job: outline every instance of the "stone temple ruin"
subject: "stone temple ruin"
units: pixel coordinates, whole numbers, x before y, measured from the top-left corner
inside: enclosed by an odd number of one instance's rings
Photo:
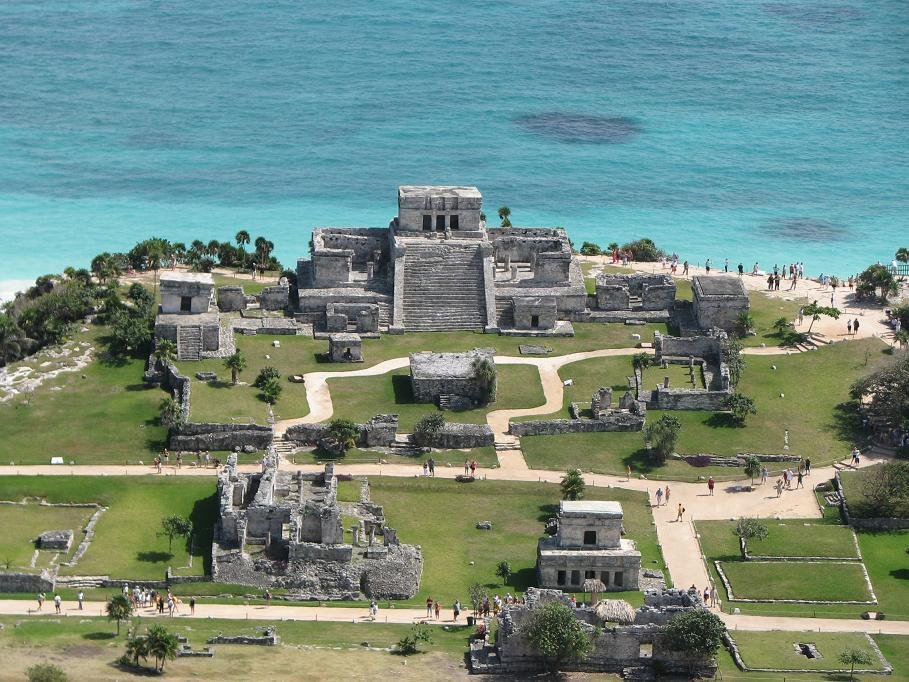
[[[176,343],[179,360],[200,360],[206,352],[217,352],[220,347],[220,325],[218,311],[211,311],[214,285],[212,275],[207,273],[172,272],[161,275],[160,282],[161,299],[160,312],[156,317],[154,332],[156,340],[166,339]]]
[[[671,276],[664,274],[651,274],[637,273],[629,275],[603,274],[595,277],[596,297],[596,308],[604,313],[603,320],[624,321],[632,312],[635,318],[648,321],[668,321],[675,301],[676,293],[676,284]]]
[[[699,275],[692,278],[693,302],[692,309],[697,325],[700,329],[719,328],[729,332],[735,327],[738,317],[749,309],[749,299],[741,278],[734,276],[713,276]]]
[[[620,503],[612,501],[574,501],[562,500],[557,520],[557,531],[554,536],[541,539],[538,544],[537,577],[539,587],[566,589],[581,591],[585,580],[596,579],[602,582],[602,591],[636,590],[640,586],[641,556],[633,540],[623,538],[623,511]]]
[[[488,402],[488,387],[478,374],[477,364],[484,361],[488,362],[495,372],[494,349],[484,348],[476,348],[462,353],[436,353],[427,351],[412,353],[410,357],[411,380],[414,399],[416,403],[433,403],[444,409],[469,409]]]
[[[672,386],[669,377],[664,377],[663,381],[652,389],[643,386],[642,373],[636,369],[634,380],[637,385],[637,396],[652,409],[699,410],[716,411],[724,409],[725,400],[734,392],[725,355],[728,342],[727,333],[715,327],[705,335],[681,338],[655,333],[654,340],[655,361],[657,369],[671,364],[686,366],[694,379],[693,383],[680,386]]]
[[[488,229],[481,216],[482,196],[475,186],[401,186],[398,190],[398,214],[386,228],[325,227],[314,229],[310,257],[297,261],[298,305],[294,311],[297,321],[312,324],[316,332],[376,332],[384,328],[390,332],[464,330],[495,332],[509,330],[529,335],[572,335],[568,315],[584,310],[587,298],[581,268],[563,228],[524,228]]]
[[[562,602],[569,607],[586,632],[593,638],[593,648],[585,660],[563,661],[559,666],[560,672],[620,673],[626,679],[653,679],[656,672],[692,679],[698,676],[708,678],[716,672],[716,658],[693,659],[685,651],[672,651],[665,643],[664,626],[678,615],[704,607],[696,589],[688,592],[676,589],[644,591],[644,606],[634,610],[627,602],[612,600],[601,601],[592,606],[574,606],[567,594],[557,590],[529,588],[525,594],[525,604],[506,605],[497,618],[496,642],[490,641],[489,629],[484,637],[471,640],[469,665],[471,673],[500,673],[515,676],[527,676],[546,670],[547,662],[530,645],[522,629],[537,608],[553,601]]]
[[[238,472],[236,455],[230,455],[227,465],[219,474],[218,489],[220,516],[215,526],[212,550],[212,579],[217,582],[288,589],[299,599],[409,599],[418,591],[422,573],[422,554],[419,546],[399,544],[395,530],[387,526],[382,507],[370,502],[368,483],[362,483],[360,500],[354,503],[340,502],[337,496],[338,482],[330,462],[321,474],[279,471],[273,450],[266,457],[262,473],[246,474]],[[344,523],[350,523],[351,542],[345,542]]]

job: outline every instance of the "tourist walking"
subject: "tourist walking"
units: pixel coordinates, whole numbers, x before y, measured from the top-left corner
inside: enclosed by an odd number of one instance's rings
[[[711,274],[710,273],[711,267],[711,263],[709,258],[708,258],[705,263],[705,270],[707,275]]]
[[[798,312],[797,319],[797,323],[800,327],[803,323],[804,317],[804,308],[800,307]]]
[[[762,466],[761,469],[761,483],[762,485],[766,483],[768,479],[769,476],[769,472],[766,466]]]
[[[440,620],[440,616],[441,608],[440,602],[437,600],[435,600],[434,605],[434,610],[435,620]]]
[[[670,500],[670,488],[668,484],[664,488],[665,503],[668,507]]]
[[[77,595],[78,610],[83,610],[84,594],[85,593],[80,590]]]
[[[848,318],[847,323],[847,334],[850,335],[852,334],[852,320]]]
[[[376,620],[378,612],[378,605],[376,601],[372,600],[369,606],[369,617],[374,621]]]
[[[627,465],[626,469],[627,475],[627,480],[630,481],[632,472],[632,469],[630,465]]]
[[[744,268],[743,269],[743,264],[740,262],[737,267],[738,271],[738,275],[741,277],[743,276],[743,272]]]
[[[433,610],[433,600],[431,596],[426,599],[426,617],[429,618],[432,616]]]
[[[36,598],[37,598],[38,607],[37,608],[38,611],[42,610],[43,605],[45,598],[45,594],[43,593],[38,593]]]
[[[713,496],[714,494],[715,480],[712,476],[710,478],[709,476],[707,483],[709,496]]]
[[[434,477],[434,474],[435,464],[434,460],[431,456],[427,463],[429,471],[429,475]]]
[[[683,520],[683,516],[685,512],[685,508],[683,507],[681,503],[678,504],[678,505],[676,522],[682,522]]]
[[[858,333],[860,324],[859,325],[859,320],[856,318],[853,322],[853,333],[854,337]]]
[[[424,462],[423,465],[423,475],[424,477],[428,477],[429,473],[428,462]]]
[[[470,463],[469,459],[465,459],[464,468],[464,475],[466,476],[470,474]]]
[[[470,476],[471,478],[475,478],[475,476],[476,470],[478,465],[476,460],[472,459],[469,464]]]
[[[783,482],[783,477],[779,477],[776,483],[776,486],[777,498],[781,497],[781,495],[783,488],[784,483]]]
[[[801,470],[799,470],[796,476],[797,480],[797,488],[804,488],[803,481],[803,474]]]
[[[458,622],[458,620],[461,610],[461,605],[459,601],[460,600],[456,600],[453,605],[453,618],[454,622]]]
[[[656,496],[657,504],[658,507],[661,506],[663,496],[663,492],[662,488],[658,488],[656,492]]]
[[[810,458],[806,458],[805,463],[805,474],[806,476],[810,475],[811,467],[811,462]]]
[[[60,615],[61,612],[61,605],[62,601],[59,594],[55,594],[53,600],[55,607],[55,612]]]
[[[710,600],[711,606],[716,606],[717,594],[715,585],[711,586],[710,593]]]
[[[725,258],[724,261],[724,272],[727,273],[729,272],[728,268],[729,266],[729,262],[728,258]]]
[[[191,614],[192,615],[194,615],[195,611],[195,607],[196,603],[194,595],[192,598],[191,596],[189,603]]]
[[[683,276],[684,276],[688,275],[689,271],[689,263],[686,259],[683,263]]]

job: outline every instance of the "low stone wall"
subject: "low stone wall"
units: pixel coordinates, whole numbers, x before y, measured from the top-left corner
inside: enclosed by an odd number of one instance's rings
[[[605,419],[563,419],[539,420],[520,422],[513,421],[509,423],[509,433],[518,436],[528,436],[555,435],[569,433],[624,432],[641,431],[645,420],[643,416],[625,412],[610,412]]]
[[[651,409],[674,410],[719,411],[724,409],[725,400],[731,395],[732,391],[716,391],[701,389],[673,388],[658,387],[652,393],[652,399],[647,406]]]
[[[169,447],[174,450],[194,451],[211,450],[234,450],[238,448],[252,447],[258,450],[265,450],[271,442],[273,434],[272,427],[255,424],[187,423],[171,429],[169,440]]]
[[[246,297],[242,286],[238,285],[226,285],[218,288],[217,293],[217,306],[221,312],[238,312],[246,309]]]
[[[423,440],[427,446],[439,449],[469,449],[494,445],[494,435],[491,428],[488,424],[479,425],[469,424],[445,423],[437,433],[427,434]]]
[[[289,305],[289,286],[272,286],[264,288],[258,296],[261,309],[266,310],[285,310]]]
[[[37,593],[42,592],[46,593],[54,591],[55,585],[55,576],[46,570],[39,573],[0,572],[0,593]]]
[[[364,424],[357,425],[360,430],[360,434],[357,445],[361,447],[386,447],[394,443],[399,422],[397,414],[387,415],[381,414],[374,417]],[[304,423],[291,426],[286,431],[283,439],[306,445],[317,445],[326,435],[329,427],[329,423],[318,423],[312,424]]]
[[[262,636],[249,636],[245,635],[227,636],[220,633],[217,635],[208,639],[206,644],[231,644],[248,645],[275,646],[280,643],[280,638],[277,634],[274,628],[268,628],[264,631]]]

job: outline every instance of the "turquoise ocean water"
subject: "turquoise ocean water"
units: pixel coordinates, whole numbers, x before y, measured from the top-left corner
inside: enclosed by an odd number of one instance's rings
[[[574,239],[608,243],[646,235],[695,262],[805,262],[810,272],[852,272],[909,244],[909,4],[903,0],[856,2],[668,0],[472,2],[178,0],[18,0],[0,3],[0,281],[27,279],[72,264],[85,264],[98,251],[122,249],[153,233],[176,240],[229,238],[240,228],[270,237],[286,264],[305,252],[314,225],[386,225],[396,210],[395,187],[405,183],[469,183],[481,187],[490,216],[501,203],[511,206],[515,225],[562,225]]]

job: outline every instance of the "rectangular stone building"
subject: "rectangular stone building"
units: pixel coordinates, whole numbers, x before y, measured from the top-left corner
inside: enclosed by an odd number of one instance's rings
[[[709,329],[715,327],[728,331],[733,329],[740,314],[749,310],[748,295],[740,278],[736,276],[713,276],[699,275],[692,278],[693,300],[693,313],[700,329]]]
[[[475,363],[487,359],[495,369],[493,349],[476,348],[469,351],[458,353],[438,353],[427,351],[412,353],[410,357],[411,378],[414,400],[419,403],[434,403],[443,407],[451,407],[457,409],[469,408],[487,402],[487,388],[478,376]]]
[[[599,579],[608,591],[637,590],[639,586],[641,555],[632,540],[622,538],[623,511],[620,503],[613,501],[564,501],[560,503],[557,534],[551,537],[541,539],[538,546],[537,574],[539,587],[581,591],[585,579]]]
[[[161,312],[167,314],[192,314],[207,313],[211,304],[214,285],[211,273],[169,272],[160,276]]]

